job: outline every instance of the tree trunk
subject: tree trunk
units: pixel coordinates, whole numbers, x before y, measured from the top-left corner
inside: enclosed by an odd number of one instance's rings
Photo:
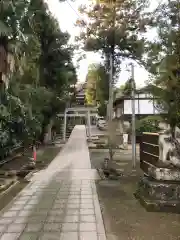
[[[176,127],[173,125],[171,125],[170,128],[171,128],[171,132],[172,138],[175,138],[175,131]]]

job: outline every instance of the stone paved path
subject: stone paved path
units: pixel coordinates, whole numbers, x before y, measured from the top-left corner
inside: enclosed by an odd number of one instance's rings
[[[84,126],[76,126],[73,131],[68,142],[58,156],[54,159],[46,170],[40,172],[33,177],[31,183],[1,212],[0,219],[0,239],[3,240],[86,240],[106,240],[105,232],[94,180],[98,178],[96,171],[91,168],[89,153],[86,141],[86,132]]]

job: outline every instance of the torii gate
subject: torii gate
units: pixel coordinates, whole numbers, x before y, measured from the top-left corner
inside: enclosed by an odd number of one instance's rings
[[[64,118],[64,122],[63,135],[63,140],[66,141],[66,135],[67,121],[67,117],[75,117],[77,116],[82,117],[86,117],[88,125],[88,138],[91,139],[91,123],[90,118],[92,117],[96,117],[97,115],[97,108],[95,107],[74,107],[70,108],[66,108],[64,114],[63,113]],[[75,113],[69,113],[68,115],[68,112],[77,112]],[[58,114],[59,117],[62,114]]]

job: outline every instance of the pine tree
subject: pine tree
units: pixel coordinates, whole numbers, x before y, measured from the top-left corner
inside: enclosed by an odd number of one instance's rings
[[[157,107],[161,110],[167,112],[167,120],[171,127],[172,133],[174,135],[175,126],[179,126],[180,118],[180,0],[170,1],[168,3],[162,4],[156,10],[154,14],[156,16],[156,20],[158,24],[157,28],[158,32],[158,40],[157,40],[149,45],[148,63],[149,71],[155,75],[149,87],[153,94],[157,96],[159,99],[157,102]]]
[[[79,9],[83,19],[89,18],[87,21],[79,19],[76,24],[81,27],[81,34],[77,39],[81,42],[85,50],[90,51],[97,51],[101,53],[105,60],[106,65],[108,70],[109,64],[109,57],[111,53],[113,55],[114,63],[114,76],[119,70],[121,61],[126,58],[135,60],[142,63],[142,58],[144,51],[145,39],[141,33],[146,32],[148,25],[152,23],[152,19],[150,15],[145,11],[148,5],[148,1],[144,0],[135,1],[135,0],[118,0],[114,1],[96,1],[96,3],[92,3],[89,7],[83,6]]]

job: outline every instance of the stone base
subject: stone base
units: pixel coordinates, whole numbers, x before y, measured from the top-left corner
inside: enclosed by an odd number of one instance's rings
[[[180,187],[179,183],[175,182],[169,182],[157,181],[152,179],[148,177],[143,177],[140,181],[138,185],[138,189],[135,194],[135,196],[145,208],[149,211],[162,211],[169,212],[180,213]]]
[[[173,201],[180,201],[180,184],[176,182],[158,181],[155,180],[148,177],[143,177],[140,181],[138,186],[138,190],[140,193],[140,194],[149,199],[155,200],[168,201],[172,200]]]
[[[140,163],[141,170],[142,169],[146,175],[150,176],[155,179],[157,180],[168,181],[179,181],[180,183],[180,169],[170,166],[163,166],[163,164],[161,164],[162,166],[157,165],[153,165],[145,161],[144,161]]]
[[[147,211],[152,212],[163,212],[176,213],[180,214],[180,202],[174,201],[166,201],[150,200],[139,194],[138,190],[134,195],[139,201],[141,204]]]

